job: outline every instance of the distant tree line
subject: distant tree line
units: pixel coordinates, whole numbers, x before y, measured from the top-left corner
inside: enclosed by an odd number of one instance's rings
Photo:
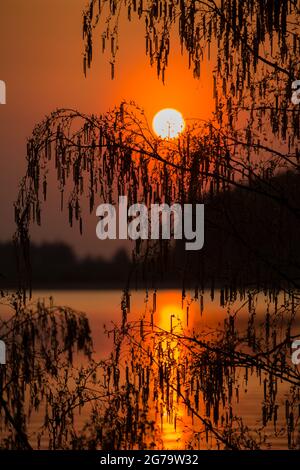
[[[53,288],[57,289],[68,288],[94,288],[101,289],[102,286],[111,288],[123,286],[127,278],[130,266],[130,259],[125,250],[119,250],[111,260],[106,260],[100,257],[86,257],[81,259],[77,257],[73,249],[67,243],[60,242],[38,244],[32,243],[31,248],[31,258],[32,284],[33,288]],[[18,274],[17,270],[15,249],[12,242],[0,243],[1,274],[0,283],[1,288],[10,288],[17,287],[18,283]]]
[[[205,241],[203,250],[190,253],[185,250],[184,241],[178,241],[170,247],[163,246],[154,256],[142,256],[142,263],[133,263],[129,253],[121,248],[110,261],[99,257],[87,257],[79,259],[70,246],[62,242],[37,244],[31,244],[31,267],[33,287],[77,288],[105,288],[124,287],[130,276],[136,286],[144,286],[144,280],[153,287],[159,284],[181,287],[184,280],[192,288],[196,282],[202,287],[220,286],[225,284],[234,288],[245,287],[277,287],[288,286],[292,288],[298,287],[300,282],[300,250],[299,241],[300,221],[295,212],[300,205],[300,196],[299,191],[300,177],[298,173],[286,172],[268,180],[268,184],[274,188],[274,194],[285,198],[285,204],[279,206],[274,198],[260,195],[264,187],[264,182],[252,184],[252,190],[246,191],[242,188],[212,196],[208,193],[205,200]],[[17,285],[17,270],[13,243],[8,242],[0,244],[1,274],[0,287],[11,287]]]

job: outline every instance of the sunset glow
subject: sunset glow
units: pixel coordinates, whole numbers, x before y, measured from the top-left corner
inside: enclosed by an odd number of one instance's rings
[[[119,467],[148,470],[147,466],[185,465],[220,466],[225,459],[229,470],[252,463],[277,463],[279,454],[286,467],[295,464],[300,446],[300,170],[299,148],[300,98],[300,0],[182,0],[178,1],[128,0],[1,0],[0,31],[1,57],[0,84],[0,440],[0,461],[32,470],[38,462],[52,468],[63,462],[83,469],[96,463],[112,470]]]

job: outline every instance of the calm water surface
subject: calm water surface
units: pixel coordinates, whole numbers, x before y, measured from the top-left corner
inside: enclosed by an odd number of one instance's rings
[[[113,323],[119,324],[121,319],[121,291],[114,290],[110,291],[40,291],[34,293],[34,299],[49,299],[51,295],[54,300],[54,304],[68,306],[87,314],[91,327],[96,359],[103,359],[108,356],[112,348],[112,340],[108,339],[104,331],[104,324],[107,328]],[[182,295],[181,290],[164,290],[158,292],[155,319],[155,324],[166,330],[170,330],[171,322],[180,322],[184,331],[199,331],[205,329],[221,329],[225,318],[228,314],[228,308],[220,306],[220,298],[217,294],[214,301],[211,300],[209,293],[204,294],[203,309],[199,301],[192,302],[187,316],[186,306],[182,307]],[[233,412],[241,417],[246,425],[251,429],[260,427],[262,418],[263,388],[255,375],[249,375],[249,380],[246,387],[241,378],[238,398],[233,399]],[[197,431],[198,424],[197,420],[188,415],[184,405],[179,406],[177,412],[177,421],[175,430],[174,421],[165,415],[163,422],[157,417],[162,433],[163,447],[170,449],[184,449],[186,440],[193,431]],[[144,290],[131,293],[131,309],[128,320],[139,319],[146,307]],[[264,431],[269,437],[269,442],[273,449],[286,448],[286,440],[279,431],[276,437],[271,423]],[[278,400],[281,404],[277,425],[277,432],[284,424],[284,404],[287,397],[288,387],[282,383],[278,395]],[[239,310],[237,324],[237,328],[244,329],[248,321],[248,315],[247,308],[241,307],[242,301],[231,307]],[[262,294],[258,300],[257,313],[257,319],[263,320],[267,306],[266,298]],[[33,417],[31,433],[35,434],[40,424],[38,413]],[[76,416],[79,428],[84,423],[87,417],[87,413],[83,412]],[[42,447],[46,446],[46,442],[42,442]],[[214,443],[212,442],[208,445],[214,447]]]

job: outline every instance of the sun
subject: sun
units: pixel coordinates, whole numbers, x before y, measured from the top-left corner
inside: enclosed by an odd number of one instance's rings
[[[171,108],[166,108],[161,110],[154,116],[152,124],[154,132],[163,139],[170,139],[178,137],[180,133],[182,133],[185,127],[185,123],[184,119],[182,115],[178,110]]]

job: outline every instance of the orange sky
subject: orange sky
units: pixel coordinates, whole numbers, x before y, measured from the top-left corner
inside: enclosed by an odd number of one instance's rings
[[[134,100],[145,109],[147,117],[151,121],[154,114],[163,107],[174,107],[181,111],[185,118],[209,118],[213,109],[211,64],[203,64],[201,80],[195,80],[187,67],[187,57],[180,54],[178,43],[174,42],[171,47],[170,63],[164,85],[157,79],[155,67],[150,67],[145,51],[143,23],[127,23],[123,19],[120,34],[120,48],[117,59],[116,78],[112,81],[110,77],[109,57],[101,54],[99,49],[95,48],[93,66],[85,79],[82,67],[82,49],[81,19],[86,0],[1,0],[0,13],[0,46],[1,50],[0,79],[7,83],[7,104],[0,107],[0,217],[1,223],[0,240],[7,240],[14,231],[12,204],[16,197],[18,182],[25,170],[25,159],[26,137],[30,135],[35,124],[54,109],[61,107],[75,107],[84,112],[102,113],[125,99]],[[59,214],[58,193],[54,185],[48,204],[44,208],[44,222],[42,228],[32,230],[33,240],[63,240],[73,245],[80,254],[92,253],[110,256],[120,245],[117,241],[100,242],[95,235],[96,219],[94,215],[87,220],[83,237],[75,230],[68,227],[66,215]]]

